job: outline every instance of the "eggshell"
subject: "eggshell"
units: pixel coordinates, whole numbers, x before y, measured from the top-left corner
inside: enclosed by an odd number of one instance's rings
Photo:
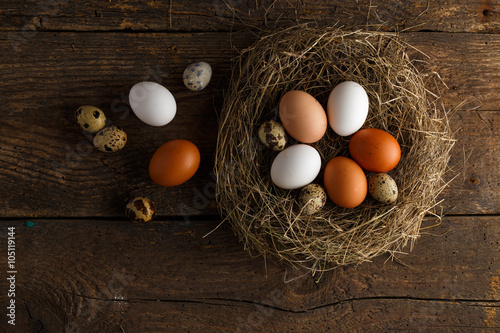
[[[127,140],[127,136],[125,132],[119,127],[115,126],[111,126],[103,129],[96,134],[93,140],[94,146],[99,150],[103,152],[115,152],[122,149],[126,144]]]
[[[313,143],[318,141],[322,138],[326,131],[328,123],[326,113],[320,103],[311,95],[303,91],[294,90],[286,93],[282,98],[279,105],[279,109],[280,119],[284,127],[290,136],[303,143]]]
[[[369,108],[369,101],[368,96],[364,88],[356,82],[350,81],[346,81],[337,85],[330,94],[327,105],[328,121],[332,129],[340,136],[348,136],[353,134],[359,130],[363,125],[367,117]]]
[[[327,196],[325,191],[320,185],[316,184],[309,184],[302,188],[299,194],[299,198],[298,202],[303,213],[307,215],[311,215],[321,210],[324,206],[326,202]]]
[[[151,221],[155,213],[156,209],[154,203],[148,198],[140,197],[136,197],[128,201],[125,212],[127,216],[132,222],[139,223],[145,223]]]
[[[321,157],[316,149],[306,144],[296,144],[285,149],[278,154],[274,160],[271,167],[271,178],[274,184],[284,189],[296,189],[304,186],[312,182],[317,176],[321,168]]]
[[[361,204],[367,195],[367,181],[364,173],[360,166],[354,161],[346,157],[338,156],[330,160],[326,166],[324,172],[324,185],[330,199],[337,205],[346,208],[353,208]]]
[[[185,70],[183,74],[183,81],[186,87],[191,90],[196,91],[202,90],[209,84],[212,74],[212,69],[210,65],[206,62],[200,61],[201,62],[196,62],[188,66]]]
[[[389,204],[393,203],[397,200],[398,194],[398,188],[396,183],[392,177],[385,173],[379,173],[372,176],[369,181],[369,192],[373,198],[382,203]]]
[[[132,110],[139,119],[145,123],[152,126],[162,126],[167,124],[173,119],[176,114],[176,102],[174,97],[168,89],[159,84],[154,82],[145,81],[135,84],[131,89],[129,95],[129,100]]]
[[[270,120],[263,123],[260,127],[258,133],[260,139],[263,144],[267,147],[276,151],[281,151],[284,149],[287,142],[285,129],[278,121]]]
[[[88,132],[93,133],[97,132],[103,128],[104,128],[106,121],[106,116],[102,110],[94,106],[85,105],[78,108],[75,115],[78,123],[82,129]]]
[[[180,185],[190,179],[196,172],[200,163],[200,154],[198,148],[192,142],[181,139],[175,139],[167,142],[157,149],[150,161],[149,168],[149,173],[151,178],[156,184],[167,187]]]
[[[399,144],[395,138],[389,133],[379,129],[372,128],[369,128],[358,131],[355,135],[353,135],[349,143],[349,150],[352,157],[363,169],[374,172],[383,173],[392,170],[399,162],[401,155],[401,149]]]

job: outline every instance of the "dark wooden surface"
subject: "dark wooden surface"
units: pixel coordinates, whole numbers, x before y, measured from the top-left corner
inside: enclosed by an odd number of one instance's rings
[[[500,130],[500,1],[244,1],[240,0],[172,1],[30,1],[0,1],[0,182],[0,332],[442,332],[500,332]],[[425,59],[450,88],[441,87],[442,101],[447,109],[456,109],[449,121],[457,137],[446,181],[452,180],[440,198],[444,200],[436,209],[446,215],[440,222],[428,216],[412,252],[399,255],[395,261],[384,255],[367,264],[339,268],[320,277],[258,257],[250,257],[227,224],[213,231],[221,221],[214,198],[213,164],[220,107],[231,70],[231,58],[254,41],[257,30],[266,27],[281,27],[308,21],[401,32],[406,39],[429,58],[409,49],[411,57]],[[174,138],[190,139],[199,146],[203,160],[195,178],[176,188],[159,188],[147,176],[148,159],[160,144]],[[149,79],[169,87],[178,102],[178,114],[168,126],[153,129],[137,120],[126,103],[126,95],[134,82]],[[106,154],[90,148],[90,141],[74,122],[74,110],[83,103],[101,107],[112,123],[124,127],[130,140],[120,153]],[[7,324],[7,227],[16,227],[16,327]],[[134,195],[148,196],[157,203],[159,218],[147,225],[135,225],[124,219],[124,201]],[[206,60],[215,71],[209,88],[197,93],[185,89],[180,78],[185,67],[195,60]]]

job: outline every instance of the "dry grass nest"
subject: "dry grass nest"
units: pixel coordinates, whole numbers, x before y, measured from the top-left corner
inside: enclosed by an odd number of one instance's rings
[[[338,28],[315,28],[301,25],[280,31],[265,34],[236,58],[229,88],[225,96],[220,122],[216,155],[217,199],[221,211],[248,250],[267,256],[275,257],[297,266],[308,267],[313,273],[344,265],[369,261],[375,256],[388,252],[392,254],[403,252],[418,237],[423,216],[435,207],[438,195],[445,186],[443,179],[449,159],[449,153],[454,143],[444,108],[439,106],[439,96],[426,88],[432,75],[419,70],[406,53],[411,47],[396,33],[349,31]],[[273,184],[270,177],[270,167],[277,153],[267,148],[259,141],[257,133],[261,122],[279,117],[278,104],[284,93],[291,90],[303,90],[312,95],[324,106],[332,89],[339,83],[348,80],[359,82],[366,90],[370,100],[369,114],[364,126],[382,129],[392,134],[402,147],[401,161],[390,173],[398,185],[399,197],[395,204],[383,205],[368,196],[360,206],[352,209],[341,208],[329,201],[321,211],[309,216],[303,214],[297,202],[298,190],[283,190]],[[328,127],[327,134],[315,146],[320,153],[324,166],[333,156],[349,156],[348,145],[349,137],[339,137]],[[321,172],[316,182],[322,184]]]

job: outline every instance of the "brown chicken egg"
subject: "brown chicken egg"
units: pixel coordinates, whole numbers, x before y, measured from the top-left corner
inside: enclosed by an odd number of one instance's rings
[[[371,128],[366,128],[355,133],[352,137],[349,143],[349,150],[352,157],[364,170],[380,173],[388,172],[393,169],[399,162],[401,155],[401,149],[399,144],[393,136],[387,132],[379,129]]]
[[[326,113],[321,104],[311,95],[303,91],[293,90],[286,93],[282,98],[279,105],[279,112],[281,121],[288,134],[295,139],[303,143],[313,143],[319,141],[324,135],[326,131],[328,123]]]
[[[197,147],[191,141],[180,139],[176,139],[167,142],[157,149],[150,161],[149,172],[151,179],[157,184],[163,186],[174,186],[182,184],[191,178],[196,172],[200,163],[200,153]]]
[[[353,208],[361,204],[364,200],[367,194],[367,182],[365,174],[359,165],[351,159],[342,156],[338,156],[330,160],[326,166],[324,172],[324,185],[330,199],[337,205],[346,208]]]

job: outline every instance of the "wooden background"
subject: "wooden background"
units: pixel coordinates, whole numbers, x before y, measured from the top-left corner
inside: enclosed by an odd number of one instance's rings
[[[325,1],[219,0],[189,1],[1,0],[0,5],[0,222],[0,332],[465,332],[500,332],[500,93],[500,0],[392,1],[373,0]],[[456,176],[441,196],[444,219],[425,218],[423,231],[412,252],[398,256],[397,262],[384,255],[367,264],[339,268],[323,275],[320,281],[302,272],[259,257],[250,257],[226,223],[206,237],[221,221],[214,198],[213,163],[218,123],[217,117],[231,70],[231,59],[253,42],[259,29],[314,21],[321,25],[339,25],[400,32],[413,45],[428,55],[431,66],[450,88],[441,91],[447,109],[459,108],[450,119],[458,141],[453,150],[447,181]],[[153,184],[146,173],[150,157],[160,144],[175,137],[191,140],[200,148],[203,163],[194,178],[179,187],[161,188]],[[137,120],[126,103],[129,87],[142,80],[158,81],[172,91],[178,103],[177,117],[165,127],[153,128]],[[130,138],[126,147],[116,155],[96,151],[74,121],[75,108],[86,103],[102,108],[111,122],[124,128]],[[7,324],[7,227],[16,227],[16,327]],[[135,195],[149,196],[157,203],[159,217],[149,225],[134,225],[124,217],[124,201]],[[210,86],[201,92],[191,92],[183,86],[181,76],[185,67],[198,59],[211,63],[214,73]]]

